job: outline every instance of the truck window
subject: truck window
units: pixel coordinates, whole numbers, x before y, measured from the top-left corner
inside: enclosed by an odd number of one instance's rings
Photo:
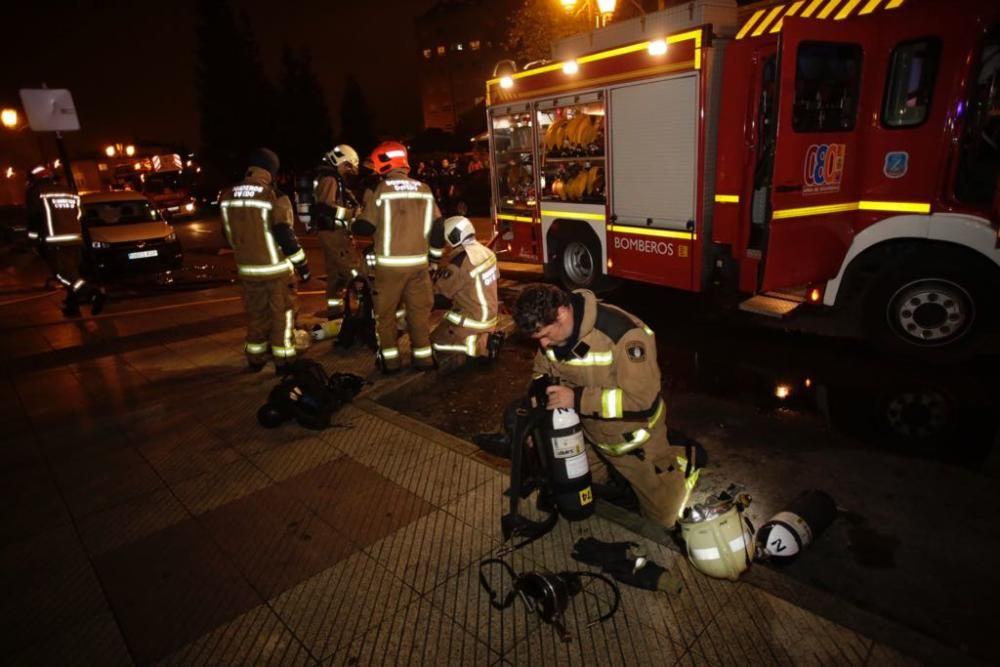
[[[852,44],[821,42],[802,42],[797,50],[795,92],[793,111],[793,129],[797,132],[830,132],[851,131],[855,126],[861,70],[862,52],[860,45]]]
[[[959,116],[964,112],[965,124],[961,139],[955,191],[956,199],[966,203],[979,206],[990,206],[995,198],[1000,170],[1000,25],[994,25],[985,34],[973,75],[970,80],[968,97],[964,105],[959,105]]]
[[[531,113],[526,112],[492,117],[495,158],[498,174],[499,207],[503,209],[528,209],[534,207],[536,198],[533,166]]]
[[[581,104],[568,104],[540,107],[537,112],[541,162],[541,201],[564,201],[601,204],[605,203],[605,113],[603,98],[597,101]]]
[[[929,111],[932,93],[937,71],[941,43],[936,39],[928,38],[902,43],[895,47],[891,56],[882,111],[882,125],[889,128],[900,128],[913,127],[921,124],[925,121]]]

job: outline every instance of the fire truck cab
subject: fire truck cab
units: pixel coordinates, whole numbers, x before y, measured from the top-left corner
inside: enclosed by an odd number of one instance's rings
[[[740,21],[734,2],[699,0],[564,40],[553,47],[557,61],[488,81],[487,98],[498,249],[514,260],[540,262],[566,285],[595,287],[610,279],[627,279],[698,292],[724,286],[742,294],[741,309],[781,318],[803,305],[832,307],[861,323],[867,335],[912,347],[953,347],[996,321],[1000,280],[997,182],[1000,175],[1000,5],[982,0],[798,0],[755,8]]]

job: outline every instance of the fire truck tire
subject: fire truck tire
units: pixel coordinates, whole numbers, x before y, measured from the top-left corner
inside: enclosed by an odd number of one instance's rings
[[[559,281],[566,289],[589,289],[597,291],[603,286],[602,257],[600,246],[595,236],[587,230],[572,229],[560,234],[550,241],[551,253],[549,259]]]
[[[906,257],[906,262],[887,267],[875,277],[865,300],[865,322],[868,333],[880,341],[903,351],[924,352],[964,351],[970,348],[978,334],[996,315],[988,298],[991,275],[985,272],[977,258],[968,258],[962,252],[920,249]]]

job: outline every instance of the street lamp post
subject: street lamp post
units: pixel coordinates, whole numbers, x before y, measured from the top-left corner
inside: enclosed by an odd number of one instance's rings
[[[581,12],[586,10],[588,15],[588,22],[593,24],[595,28],[600,28],[606,25],[615,11],[616,4],[616,0],[582,0],[582,6],[577,8],[578,0],[560,0],[562,7],[568,12]]]

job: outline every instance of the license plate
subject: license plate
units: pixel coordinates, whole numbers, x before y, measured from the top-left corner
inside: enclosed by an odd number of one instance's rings
[[[151,250],[147,250],[128,253],[128,257],[130,260],[154,257],[158,255],[158,251],[155,249]]]

